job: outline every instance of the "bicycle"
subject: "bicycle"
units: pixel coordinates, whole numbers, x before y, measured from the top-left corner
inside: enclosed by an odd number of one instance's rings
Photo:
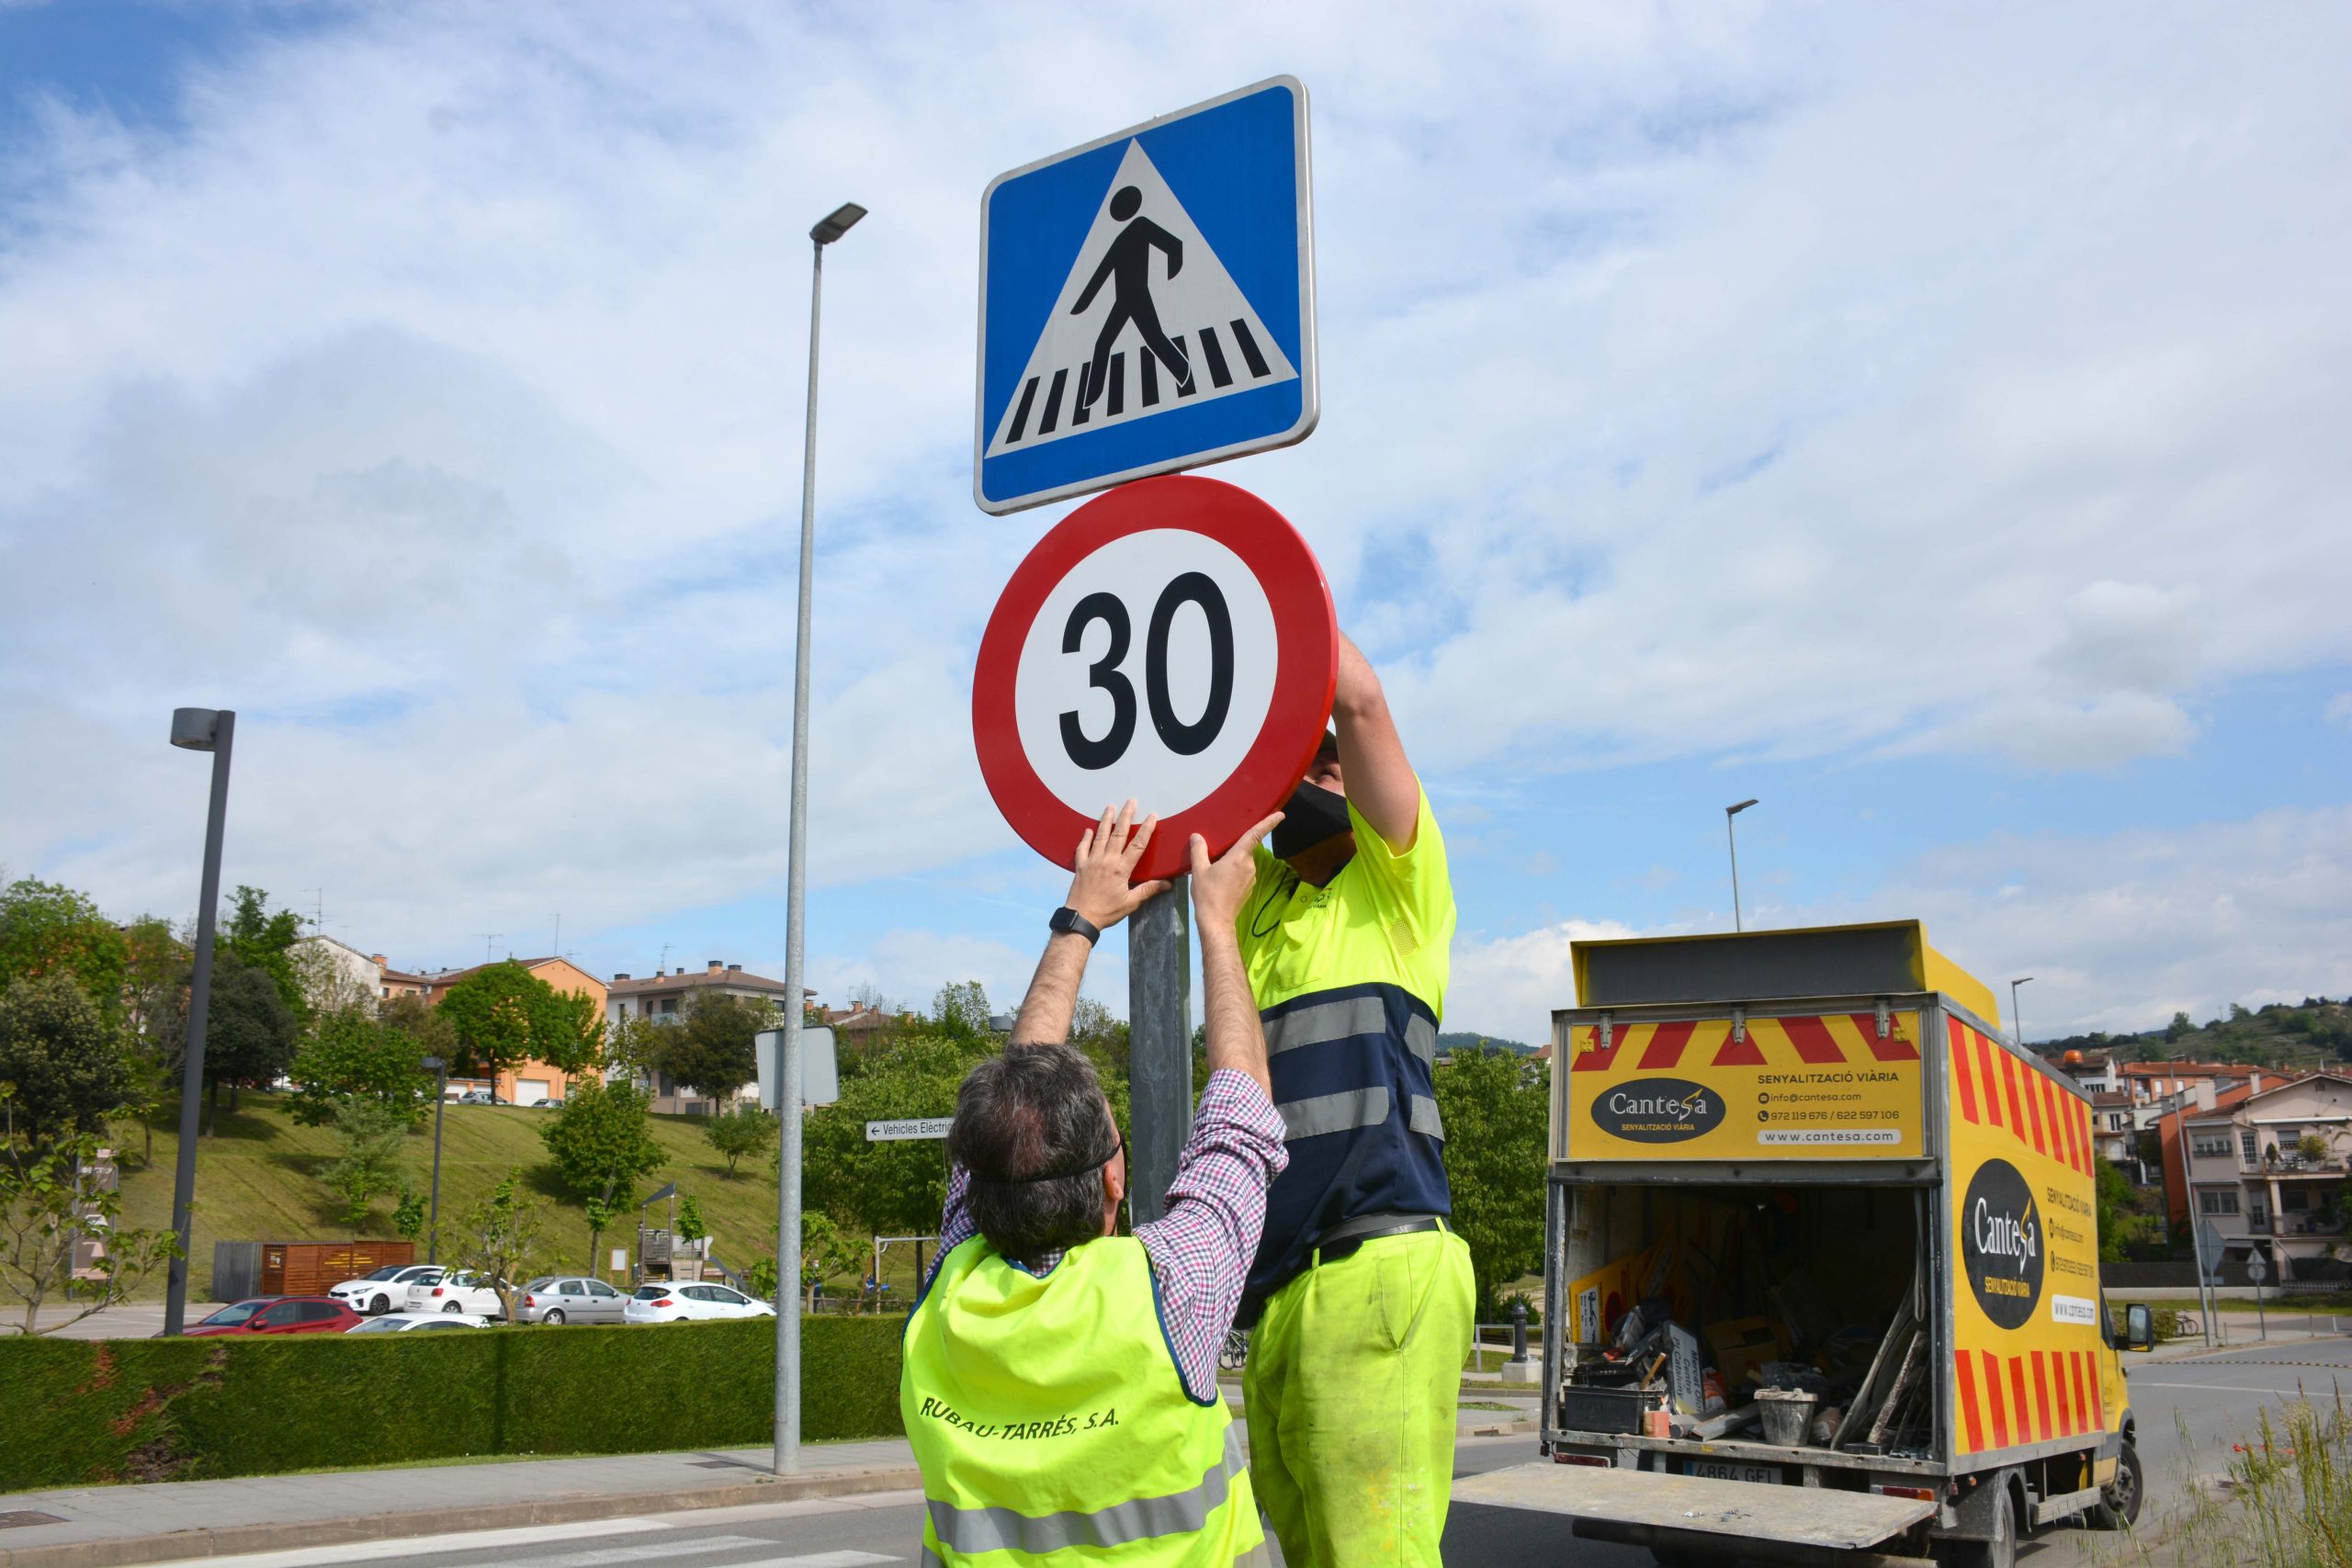
[[[1220,1348],[1217,1359],[1218,1370],[1222,1372],[1239,1371],[1246,1366],[1250,1331],[1238,1328],[1228,1329]]]

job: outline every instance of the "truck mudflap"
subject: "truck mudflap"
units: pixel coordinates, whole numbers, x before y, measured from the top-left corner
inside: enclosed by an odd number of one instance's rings
[[[1937,1511],[1930,1501],[1870,1493],[1672,1475],[1653,1472],[1539,1461],[1458,1480],[1452,1490],[1453,1502],[1573,1516],[1577,1535],[1661,1547],[1729,1550],[1753,1562],[1851,1562],[1847,1553],[1869,1551],[1905,1533]]]

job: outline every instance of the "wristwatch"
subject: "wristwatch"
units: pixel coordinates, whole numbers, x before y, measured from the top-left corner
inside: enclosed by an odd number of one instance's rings
[[[1083,937],[1091,946],[1097,942],[1101,934],[1100,929],[1079,914],[1071,908],[1066,906],[1055,910],[1049,920],[1050,929],[1057,933],[1073,932]]]

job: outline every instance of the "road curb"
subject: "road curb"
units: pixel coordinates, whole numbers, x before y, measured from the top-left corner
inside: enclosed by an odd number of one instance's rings
[[[138,1564],[424,1536],[859,1495],[919,1487],[920,1471],[909,1465],[789,1478],[761,1475],[722,1484],[628,1494],[584,1494],[464,1507],[417,1509],[339,1518],[195,1529],[153,1535],[116,1537],[0,1551],[0,1568],[127,1568]]]

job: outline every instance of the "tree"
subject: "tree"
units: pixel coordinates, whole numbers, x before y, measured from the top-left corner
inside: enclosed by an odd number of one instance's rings
[[[707,1119],[703,1133],[714,1150],[725,1158],[727,1178],[736,1178],[738,1160],[778,1144],[780,1124],[777,1117],[752,1101],[742,1101]]]
[[[2099,1259],[2104,1262],[2123,1260],[2128,1247],[2150,1244],[2162,1239],[2163,1223],[2160,1217],[2138,1213],[2132,1188],[2113,1164],[2103,1159],[2095,1162],[2095,1201]]]
[[[546,1220],[547,1205],[523,1190],[522,1171],[512,1168],[459,1222],[456,1248],[460,1267],[493,1280],[507,1322],[514,1322],[514,1280],[526,1276]]]
[[[674,1227],[675,1237],[690,1246],[700,1242],[710,1234],[708,1224],[696,1199],[691,1195],[681,1195]]]
[[[633,1195],[636,1181],[662,1167],[665,1154],[650,1131],[649,1098],[632,1085],[591,1079],[574,1089],[552,1121],[539,1130],[564,1185],[583,1198],[594,1197],[625,1208]]]
[[[598,1273],[599,1245],[603,1235],[609,1227],[617,1211],[601,1196],[591,1196],[583,1204],[589,1233],[589,1252],[586,1271],[592,1274]]]
[[[303,991],[302,974],[293,949],[301,937],[301,918],[292,909],[269,910],[266,892],[242,885],[236,890],[228,919],[219,932],[218,942],[244,966],[267,976],[288,1010],[299,1021],[307,1015],[309,1005]]]
[[[650,1077],[662,1070],[660,1064],[671,1028],[643,1017],[628,1017],[611,1024],[605,1044],[605,1063],[633,1077]]]
[[[0,1291],[23,1308],[22,1320],[10,1327],[24,1337],[54,1332],[128,1299],[149,1274],[178,1254],[176,1239],[169,1231],[121,1229],[119,1194],[83,1175],[96,1166],[97,1141],[80,1134],[38,1152],[19,1137],[6,1139],[0,1156]],[[70,1289],[81,1291],[79,1310],[57,1323],[40,1324],[40,1309],[52,1294],[65,1294]],[[76,1251],[85,1254],[81,1278],[75,1278]]]
[[[442,998],[438,1008],[455,1034],[453,1066],[469,1074],[492,1077],[534,1058],[570,1075],[594,1066],[601,1055],[602,1025],[592,998],[566,996],[512,960],[481,966],[457,982]]]
[[[428,1213],[426,1195],[402,1186],[391,1214],[391,1222],[396,1234],[413,1244],[422,1236]]]
[[[839,1103],[809,1111],[805,1122],[807,1208],[829,1213],[865,1231],[888,1235],[925,1235],[936,1227],[944,1201],[944,1175],[941,1150],[933,1141],[867,1143],[863,1131],[865,1121],[953,1115],[958,1089],[969,1066],[996,1049],[993,1040],[983,1043],[932,1033],[901,1037],[887,1051],[863,1059],[843,1075]]]
[[[106,1019],[112,1021],[120,1016],[128,953],[123,935],[85,894],[56,885],[23,878],[0,892],[0,991],[23,981],[62,975],[73,978]]]
[[[71,973],[62,968],[19,980],[0,995],[0,1080],[16,1086],[7,1109],[9,1130],[40,1149],[78,1134],[103,1133],[107,1117],[121,1105],[131,1082],[121,1047],[119,1027],[105,1019]]]
[[[984,1040],[989,1037],[989,1005],[982,986],[975,980],[944,985],[935,995],[932,1015],[938,1032],[960,1040]]]
[[[247,966],[232,952],[217,951],[207,1022],[204,1076],[212,1111],[217,1112],[220,1089],[224,1085],[236,1087],[270,1084],[290,1068],[300,1040],[300,1021],[266,971]],[[187,990],[179,998],[181,1022],[174,1033],[183,1043],[170,1060],[172,1076],[180,1075],[185,1052]],[[208,1113],[205,1131],[211,1131],[212,1114]]]
[[[418,1124],[428,1112],[436,1077],[423,1066],[424,1048],[415,1036],[387,1025],[370,1006],[362,1003],[317,1013],[288,1072],[296,1086],[289,1108],[296,1121],[317,1127],[336,1120],[343,1106],[362,1100],[394,1111],[405,1126]]]
[[[413,1120],[407,1107],[368,1098],[349,1098],[335,1103],[333,1113],[337,1153],[322,1172],[322,1179],[342,1197],[345,1222],[356,1227],[365,1220],[376,1198],[401,1186],[401,1149]]]
[[[825,1280],[857,1269],[862,1252],[826,1213],[804,1211],[800,1267],[800,1280],[804,1305],[813,1310],[815,1287]]]
[[[1445,1133],[1443,1155],[1453,1201],[1452,1227],[1466,1243],[1471,1257],[1479,1321],[1496,1316],[1499,1288],[1542,1267],[1548,1091],[1542,1067],[1511,1052],[1457,1052],[1434,1075],[1434,1089]]]
[[[718,1100],[725,1099],[757,1077],[756,1037],[761,1031],[780,1026],[775,1010],[763,999],[744,998],[705,990],[691,995],[680,1023],[659,1027],[658,1067],[680,1084]]]
[[[2185,1011],[2177,1011],[2165,1031],[2165,1039],[2169,1043],[2176,1043],[2188,1034],[2195,1031],[2195,1025]]]

